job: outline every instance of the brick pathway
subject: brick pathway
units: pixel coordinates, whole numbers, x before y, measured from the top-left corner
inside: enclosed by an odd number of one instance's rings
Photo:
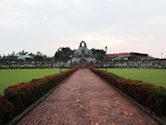
[[[73,75],[60,86],[48,97],[19,122],[18,125],[156,125],[158,124],[145,114],[134,105],[115,91],[104,81],[91,72],[90,70],[86,69],[81,69],[76,71]]]

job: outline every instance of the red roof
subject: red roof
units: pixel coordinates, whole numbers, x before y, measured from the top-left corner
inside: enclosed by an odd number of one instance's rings
[[[113,57],[120,56],[124,57],[129,56],[131,55],[128,53],[114,53],[112,54],[107,54],[108,57]]]

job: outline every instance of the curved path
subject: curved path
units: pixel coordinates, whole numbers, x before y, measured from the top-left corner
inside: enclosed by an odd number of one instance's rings
[[[107,83],[87,69],[80,69],[71,76],[61,85],[50,95],[18,123],[18,125],[158,125],[155,121],[145,114],[134,105],[127,100],[127,99],[123,97],[108,85]]]

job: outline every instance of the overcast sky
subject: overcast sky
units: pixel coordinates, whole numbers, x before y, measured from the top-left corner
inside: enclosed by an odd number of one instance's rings
[[[34,52],[40,51],[45,54],[53,56],[58,47],[65,47],[69,46],[73,49],[77,49],[79,47],[79,43],[83,40],[87,43],[88,48],[104,49],[108,45],[108,53],[123,52],[139,52],[148,53],[155,57],[161,57],[162,52],[166,58],[166,0],[0,0],[0,55],[11,53],[13,51],[17,52],[23,50],[23,49],[29,52]]]

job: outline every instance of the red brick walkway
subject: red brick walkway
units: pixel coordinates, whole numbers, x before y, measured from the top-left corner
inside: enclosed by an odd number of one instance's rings
[[[25,117],[17,125],[157,125],[157,123],[145,114],[134,105],[115,91],[104,81],[87,69],[81,69],[76,72],[67,80],[60,86],[48,97],[34,109]]]

